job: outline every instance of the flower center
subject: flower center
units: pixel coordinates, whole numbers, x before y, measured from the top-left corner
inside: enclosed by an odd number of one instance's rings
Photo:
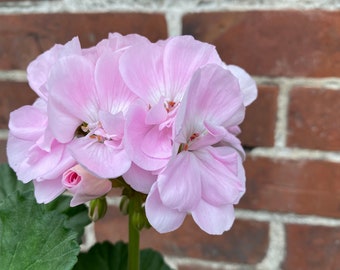
[[[189,144],[193,141],[200,136],[200,134],[196,132],[192,134],[189,138],[188,142],[186,143],[184,143],[180,144],[178,153],[182,152],[183,151],[188,151],[189,149]]]
[[[94,124],[89,125],[88,123],[84,122],[76,129],[75,134],[75,136],[78,138],[87,136],[92,139],[96,139],[98,142],[103,143],[107,140],[110,140],[110,138],[106,133],[103,128],[100,122],[98,122]]]

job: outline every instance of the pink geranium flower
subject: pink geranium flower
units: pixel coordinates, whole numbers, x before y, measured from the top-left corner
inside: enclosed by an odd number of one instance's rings
[[[121,52],[106,52],[98,58],[95,64],[83,56],[71,56],[60,59],[52,68],[47,84],[49,95],[48,106],[49,126],[56,139],[62,143],[68,143],[68,148],[71,152],[73,157],[82,165],[94,174],[103,178],[112,178],[120,176],[130,168],[131,161],[126,152],[122,143],[124,132],[125,115],[131,103],[136,97],[127,87],[122,80],[118,68],[118,62]]]
[[[215,49],[212,45],[195,40],[190,36],[173,37],[157,43],[146,43],[132,47],[124,53],[120,61],[120,70],[124,81],[128,87],[141,99],[131,107],[128,113],[125,135],[125,147],[131,159],[139,168],[150,171],[158,171],[164,167],[168,162],[171,156],[172,148],[172,126],[179,105],[192,76],[197,69],[209,63],[213,63],[222,64],[221,60],[218,55]],[[154,175],[150,174],[150,179],[149,184],[143,187],[144,192],[149,192]],[[134,183],[132,178],[129,182],[133,187],[140,183]]]
[[[159,175],[156,181],[153,185],[146,201],[146,213],[149,221],[154,228],[160,232],[167,232],[177,229],[182,223],[187,213],[191,213],[196,223],[205,231],[211,234],[220,234],[229,229],[234,221],[233,204],[237,203],[245,191],[245,177],[242,165],[243,151],[238,139],[231,134],[228,129],[239,125],[243,119],[245,111],[244,96],[240,89],[238,79],[229,71],[218,65],[208,65],[195,72],[186,93],[178,110],[174,125],[174,144],[171,161]]]
[[[70,203],[70,206],[76,206],[94,199],[98,198],[107,194],[111,190],[112,186],[111,182],[107,179],[100,178],[93,175],[88,171],[81,166],[77,165],[68,170],[64,173],[62,179],[62,183],[65,188],[72,193],[73,197]]]

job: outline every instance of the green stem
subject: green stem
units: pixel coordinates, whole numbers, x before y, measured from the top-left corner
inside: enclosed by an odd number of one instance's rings
[[[129,232],[128,253],[128,270],[139,270],[140,266],[140,253],[139,249],[140,235],[139,228],[138,230],[135,223],[136,219],[136,215],[138,215],[139,204],[138,197],[139,196],[131,196],[129,206]]]

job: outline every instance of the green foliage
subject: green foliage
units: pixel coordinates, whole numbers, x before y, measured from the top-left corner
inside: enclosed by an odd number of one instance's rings
[[[95,269],[108,270],[126,270],[128,262],[128,245],[122,242],[118,242],[114,245],[109,242],[105,242],[101,243],[98,243],[91,248],[87,253],[82,253],[79,255],[79,259],[73,270],[91,270]],[[151,249],[146,249],[141,251],[141,261],[140,270],[170,270],[170,268],[165,262],[161,254]]]
[[[24,184],[17,180],[15,173],[7,165],[3,164],[0,167],[0,255],[1,269],[12,270],[30,269],[39,270],[51,269],[62,270],[72,269],[77,260],[77,256],[80,250],[79,243],[85,227],[90,221],[87,215],[87,208],[83,205],[73,208],[69,207],[70,198],[66,196],[61,196],[48,205],[37,204],[34,197],[32,184]]]

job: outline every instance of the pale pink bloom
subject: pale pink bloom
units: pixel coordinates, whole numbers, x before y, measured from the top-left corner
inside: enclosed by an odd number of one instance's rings
[[[10,114],[9,127],[9,133],[7,147],[7,154],[9,164],[17,174],[18,179],[25,183],[34,179],[35,191],[36,200],[40,203],[47,203],[51,201],[64,191],[61,181],[61,176],[64,171],[74,165],[75,161],[67,150],[65,145],[58,142],[52,135],[47,126],[48,123],[46,101],[40,98],[31,106],[24,106],[14,111]]]
[[[234,220],[233,204],[237,203],[245,191],[245,176],[242,162],[244,154],[239,141],[227,128],[237,126],[243,121],[245,111],[244,96],[240,89],[238,79],[229,71],[218,65],[208,65],[200,69],[194,74],[187,91],[178,110],[174,125],[174,145],[172,158],[153,185],[146,201],[146,212],[149,222],[157,231],[164,233],[177,229],[182,223],[187,214],[191,213],[193,218],[200,228],[210,234],[221,234],[230,228]]]
[[[136,97],[127,87],[121,78],[118,68],[118,61],[122,52],[106,52],[99,57],[95,64],[83,56],[70,56],[61,58],[52,68],[47,83],[47,88],[49,92],[48,108],[49,126],[53,134],[58,141],[68,144],[68,148],[77,162],[96,175],[103,178],[115,178],[126,172],[131,167],[131,161],[124,148],[122,141],[124,135],[125,115],[131,103]]]
[[[78,37],[74,37],[71,41],[67,42],[65,45],[57,44],[51,48],[40,55],[28,65],[27,70],[27,76],[28,82],[30,86],[38,95],[40,97],[47,100],[48,96],[47,90],[45,85],[50,72],[51,68],[60,58],[71,55],[81,55],[81,48],[80,43]]]
[[[140,98],[139,102],[134,104],[128,112],[125,136],[125,146],[128,153],[134,163],[143,169],[151,171],[158,171],[164,167],[168,162],[171,156],[172,148],[172,126],[179,105],[192,76],[197,69],[209,63],[223,64],[213,45],[200,42],[194,39],[190,36],[180,36],[156,43],[145,43],[129,48],[122,56],[120,62],[120,71],[125,82],[131,90]]]
[[[76,165],[65,172],[62,177],[62,183],[65,188],[72,193],[73,197],[70,203],[70,206],[76,206],[105,195],[111,190],[112,186],[111,181],[95,176],[81,166],[80,165]]]

